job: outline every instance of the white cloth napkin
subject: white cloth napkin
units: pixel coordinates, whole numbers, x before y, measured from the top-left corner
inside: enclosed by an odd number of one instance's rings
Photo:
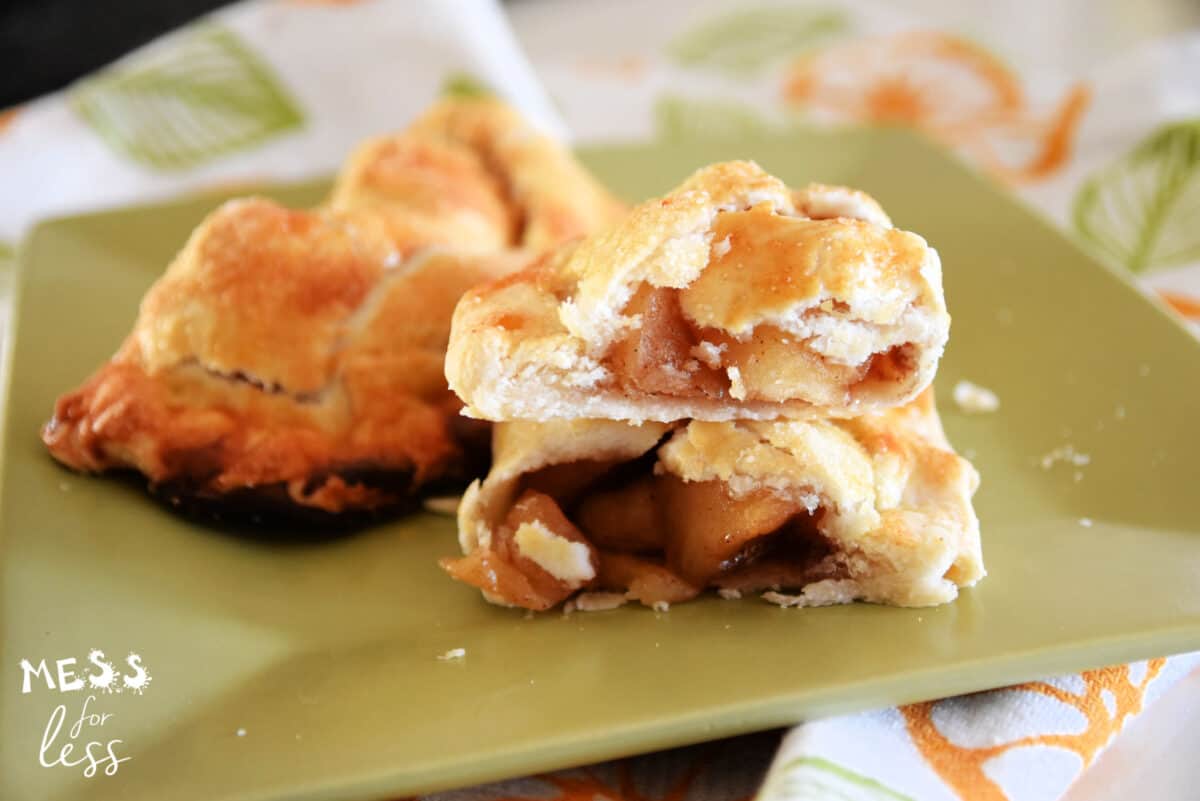
[[[549,132],[587,141],[729,135],[806,124],[865,123],[890,114],[925,130],[966,158],[1012,182],[1015,190],[1105,257],[1139,273],[1147,289],[1200,318],[1200,254],[1194,225],[1200,181],[1200,35],[1148,42],[1096,27],[1094,4],[1073,3],[1057,10],[1024,0],[1025,12],[950,9],[944,20],[925,20],[855,0],[745,7],[717,3],[659,0],[652,9],[633,0],[517,3],[509,8],[521,45],[492,0],[405,2],[278,0],[235,5],[160,40],[73,87],[0,114],[0,263],[10,262],[28,227],[46,217],[213,188],[326,174],[365,136],[401,127],[447,86],[485,81]],[[1153,660],[960,698],[799,724],[786,736],[760,794],[762,799],[1056,799],[1131,717],[1197,662],[1195,656]],[[687,767],[709,759],[705,750],[687,750],[446,794],[471,799],[626,797],[634,774],[658,777],[637,792],[646,799],[743,798],[755,791],[761,768],[753,759],[732,759],[718,775]],[[1117,237],[1098,235],[1088,221],[1109,221],[1132,202],[1141,211],[1116,218]],[[736,747],[770,748],[771,739],[753,738]]]
[[[296,179],[333,172],[359,140],[404,127],[452,82],[483,77],[536,124],[555,135],[564,135],[563,125],[514,38],[499,6],[491,0],[440,0],[436,2],[366,2],[351,4],[287,0],[233,5],[137,50],[100,73],[61,92],[10,110],[0,127],[0,240],[13,244],[35,220],[104,207],[136,203],[229,184]]]

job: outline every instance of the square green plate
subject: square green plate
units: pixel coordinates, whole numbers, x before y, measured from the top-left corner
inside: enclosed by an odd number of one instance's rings
[[[938,381],[950,438],[977,463],[984,479],[977,498],[990,577],[949,606],[919,611],[868,606],[786,611],[756,600],[702,600],[661,614],[633,606],[605,613],[537,616],[487,606],[473,590],[445,579],[434,562],[457,548],[450,519],[420,515],[329,544],[290,546],[254,544],[176,518],[128,483],[75,476],[54,465],[37,437],[57,394],[74,386],[113,351],[134,319],[138,299],[217,198],[59,220],[37,228],[22,253],[4,442],[2,490],[3,652],[0,656],[0,798],[72,800],[362,799],[451,787],[785,724],[802,718],[960,693],[1066,671],[1200,647],[1200,346],[1139,292],[1004,194],[915,137],[884,131],[798,135],[776,140],[586,150],[583,156],[602,178],[631,200],[665,190],[704,162],[750,156],[791,182],[845,182],[874,192],[901,226],[921,232],[941,251],[954,328]],[[53,760],[89,692],[21,691],[20,660],[84,659],[93,647],[117,661],[136,651],[153,678],[144,694],[97,695],[88,711],[112,714],[103,726],[82,726],[77,742],[120,740],[118,774],[85,778],[82,767],[40,766],[39,750],[50,713],[64,703],[67,721],[46,757]],[[965,417],[949,402],[949,389],[963,377],[996,389],[1004,405],[997,414]],[[1042,457],[1068,444],[1091,461],[1041,466]],[[314,185],[276,193],[291,203],[312,203],[324,188]],[[441,662],[437,656],[460,646],[466,658]]]

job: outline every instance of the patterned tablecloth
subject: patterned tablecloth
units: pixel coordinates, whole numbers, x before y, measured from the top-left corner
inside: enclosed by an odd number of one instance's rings
[[[503,8],[488,0],[264,0],[233,6],[171,35],[62,92],[0,113],[0,277],[32,224],[48,216],[221,187],[329,173],[358,139],[400,126],[441,92],[487,90],[504,95],[547,130],[580,142],[725,137],[811,125],[896,124],[915,127],[1007,185],[1102,257],[1138,276],[1143,289],[1200,327],[1200,8],[1185,0],[983,4],[914,0],[888,5],[842,0],[753,4],[623,0],[525,1]],[[1117,666],[976,695],[799,724],[796,728],[444,794],[438,798],[670,801],[759,797],[765,799],[1040,799],[1144,797],[1186,797],[1195,787],[1183,759],[1160,742],[1166,736],[1197,744],[1200,677],[1176,683],[1198,663],[1191,655]],[[1154,697],[1168,692],[1173,700],[1134,725],[1072,791],[1067,789]]]

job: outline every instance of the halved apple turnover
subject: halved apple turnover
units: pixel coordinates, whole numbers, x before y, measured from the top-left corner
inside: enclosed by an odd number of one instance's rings
[[[859,415],[910,401],[931,382],[950,331],[937,253],[918,235],[896,229],[876,202],[860,191],[817,185],[794,191],[750,162],[732,162],[705,167],[668,195],[640,205],[618,224],[558,250],[534,267],[468,293],[456,309],[447,360],[447,378],[471,415],[490,420],[604,419],[670,421],[684,418],[713,421]]]
[[[486,480],[471,485],[459,509],[459,537],[464,556],[441,562],[452,577],[480,588],[491,602],[543,611],[583,591],[612,591],[651,606],[689,600],[708,587],[731,593],[769,591],[774,601],[790,605],[823,605],[862,600],[907,607],[944,603],[984,576],[978,522],[970,501],[979,481],[975,469],[948,446],[929,390],[904,407],[847,420],[645,423],[639,426],[613,421],[510,422],[494,427],[494,465]]]

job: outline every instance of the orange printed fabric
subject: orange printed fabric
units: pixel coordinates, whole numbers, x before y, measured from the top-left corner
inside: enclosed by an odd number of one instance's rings
[[[780,732],[772,731],[625,758],[589,766],[546,773],[426,796],[422,801],[752,801],[770,765],[781,736]],[[395,801],[418,801],[412,798]]]
[[[798,724],[780,740],[779,732],[767,732],[437,794],[422,801],[834,801],[1050,801],[1060,798],[1080,774],[1150,702],[1187,673],[1200,667],[1200,653],[1111,667],[954,698]]]
[[[787,734],[758,801],[813,801],[832,797],[884,801],[1038,801],[1060,798],[1082,772],[1144,707],[1182,676],[1200,665],[1200,656],[1194,654],[1117,666],[985,692],[875,712],[802,724]]]
[[[1069,159],[1080,121],[1091,100],[1086,84],[1078,83],[1050,108],[1036,108],[1028,101],[1020,77],[998,57],[971,41],[949,33],[929,31],[912,31],[888,35],[865,37],[819,49],[794,61],[785,79],[783,94],[787,102],[826,121],[909,126],[959,151],[996,176],[1015,182],[1039,181],[1061,169]]]
[[[1182,293],[1162,289],[1158,291],[1159,296],[1168,306],[1186,319],[1195,323],[1200,323],[1200,299],[1196,299]]]

